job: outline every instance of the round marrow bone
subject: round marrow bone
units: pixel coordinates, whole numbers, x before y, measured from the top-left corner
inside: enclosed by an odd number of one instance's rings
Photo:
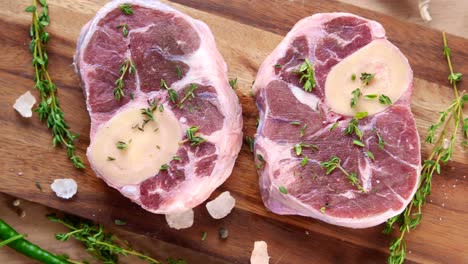
[[[383,95],[388,96],[392,102],[396,102],[400,98],[412,81],[411,70],[408,61],[398,49],[386,39],[379,39],[373,41],[359,50],[347,57],[332,68],[326,79],[325,88],[325,94],[326,100],[332,111],[344,115],[353,116],[358,112],[366,112],[370,115],[384,111],[389,105],[380,104],[378,99],[367,99],[363,97],[370,94]],[[351,108],[352,91],[358,88],[361,89],[362,94],[355,108]],[[362,73],[370,73],[376,75],[368,85],[364,85],[359,78]],[[354,73],[356,77],[354,81],[352,77]]]
[[[172,160],[178,149],[182,136],[181,128],[177,119],[171,111],[167,109],[161,112],[157,109],[153,114],[155,120],[148,121],[143,128],[143,121],[148,118],[141,114],[140,108],[130,108],[118,114],[101,126],[96,133],[95,138],[89,148],[88,155],[90,161],[101,175],[107,175],[106,181],[114,185],[120,186],[139,183],[157,174],[163,164],[167,164]],[[125,149],[120,149],[115,145],[120,141],[128,145]]]

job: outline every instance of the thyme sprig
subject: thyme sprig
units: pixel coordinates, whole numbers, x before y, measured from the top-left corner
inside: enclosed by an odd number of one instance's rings
[[[313,66],[307,58],[306,58],[304,62],[299,68],[298,72],[300,75],[299,83],[301,83],[304,81],[303,89],[307,92],[312,92],[313,88],[315,88],[316,84],[316,83]]]
[[[27,7],[25,11],[32,13],[32,20],[30,30],[30,35],[31,39],[29,48],[33,58],[32,63],[35,73],[34,77],[35,87],[40,93],[41,102],[35,110],[39,115],[39,119],[46,122],[46,126],[52,130],[53,138],[52,142],[53,146],[61,145],[66,147],[68,156],[75,167],[80,169],[85,168],[81,158],[75,154],[75,149],[74,140],[79,136],[71,132],[68,124],[64,119],[64,113],[59,105],[59,101],[57,97],[57,87],[52,81],[48,71],[48,61],[47,47],[50,37],[49,33],[44,29],[49,25],[50,21],[48,5],[46,0],[33,0],[31,5]]]
[[[191,83],[188,88],[185,89],[185,95],[177,104],[177,105],[179,108],[183,108],[184,107],[183,103],[187,100],[192,100],[192,98],[195,98],[195,93],[194,93],[197,88],[197,86],[195,84]]]
[[[345,174],[347,178],[352,185],[357,187],[360,191],[364,193],[366,191],[365,190],[360,183],[359,179],[357,177],[357,173],[353,172],[347,172],[341,165],[341,159],[336,156],[332,156],[328,161],[320,162],[321,166],[326,169],[326,175],[328,175],[334,171],[336,169],[338,169]]]
[[[133,64],[131,60],[127,59],[124,59],[119,72],[120,74],[119,78],[115,81],[114,96],[114,97],[116,101],[120,101],[123,96],[125,95],[124,90],[124,77],[128,74],[126,73],[131,74],[135,73],[136,69],[134,64]]]
[[[151,121],[155,121],[154,114],[154,113],[158,108],[158,101],[155,99],[151,100],[153,101],[149,100],[147,101],[148,105],[148,108],[141,108],[140,110],[141,114],[145,116],[147,118],[144,120],[143,127],[147,122]],[[161,105],[162,107],[162,104]]]
[[[411,201],[404,211],[400,214],[387,220],[386,226],[383,232],[388,234],[392,232],[394,226],[398,225],[400,234],[391,243],[389,248],[390,254],[388,261],[389,264],[400,264],[404,262],[406,255],[406,243],[404,239],[405,235],[418,226],[422,219],[422,206],[425,204],[427,196],[431,194],[431,183],[434,173],[440,174],[441,170],[441,165],[444,165],[453,158],[453,148],[455,144],[457,131],[462,127],[462,132],[465,133],[464,126],[466,121],[463,117],[463,113],[462,109],[468,100],[468,95],[461,93],[460,95],[457,88],[457,83],[461,81],[462,73],[454,73],[451,61],[451,53],[444,31],[442,35],[443,41],[443,53],[447,61],[448,67],[450,72],[448,78],[449,81],[452,86],[455,97],[454,101],[449,105],[447,109],[440,113],[440,116],[437,122],[429,127],[427,136],[425,141],[430,144],[434,144],[430,155],[424,162],[422,166],[421,176],[416,193]],[[441,128],[439,135],[436,138],[435,133]],[[452,131],[448,130],[452,123],[454,127]]]
[[[62,218],[59,217],[54,214],[51,214],[46,217],[53,222],[59,223],[67,227],[70,231],[66,233],[60,233],[55,236],[57,240],[66,241],[73,238],[83,243],[87,251],[91,255],[97,260],[102,262],[111,264],[118,263],[119,255],[125,256],[132,255],[153,264],[161,264],[163,263],[131,248],[128,242],[121,239],[111,233],[104,231],[103,226],[94,224],[90,221],[71,216],[66,216]]]
[[[356,118],[352,118],[349,122],[347,127],[346,128],[345,127],[344,134],[348,135],[352,135],[353,133],[361,139],[362,139],[363,135],[363,134],[358,125],[358,119]]]
[[[197,126],[192,126],[186,130],[186,139],[178,143],[181,145],[187,142],[190,142],[192,146],[196,146],[206,141],[206,139],[202,137],[197,133],[196,133],[199,129],[199,127]]]

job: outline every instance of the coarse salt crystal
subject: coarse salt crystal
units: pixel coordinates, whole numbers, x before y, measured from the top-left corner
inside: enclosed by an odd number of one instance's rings
[[[188,211],[172,213],[173,214],[166,214],[165,217],[169,227],[179,230],[180,229],[188,228],[192,226],[194,222],[194,211],[190,208]]]
[[[72,197],[76,194],[77,190],[77,184],[75,180],[71,179],[55,179],[53,183],[51,184],[51,188],[55,193],[58,197],[66,199],[68,199]]]
[[[16,99],[15,103],[13,106],[14,109],[18,111],[21,115],[22,116],[28,118],[32,116],[32,109],[33,105],[36,103],[36,100],[32,94],[28,91]]]
[[[215,199],[211,201],[206,204],[206,207],[210,215],[215,219],[220,219],[225,217],[231,212],[235,205],[235,199],[231,196],[229,191],[226,191],[221,194]]]
[[[267,243],[264,241],[256,241],[254,244],[254,248],[251,255],[250,262],[252,264],[268,264],[269,262],[269,258],[267,248]]]

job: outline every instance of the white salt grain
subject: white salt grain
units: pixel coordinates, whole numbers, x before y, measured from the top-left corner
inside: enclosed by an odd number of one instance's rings
[[[22,116],[28,118],[32,116],[32,108],[33,106],[36,102],[36,100],[28,90],[27,92],[22,95],[16,99],[15,103],[13,106],[14,109],[18,111],[21,115]]]
[[[429,9],[430,0],[419,0],[418,3],[418,5],[420,13],[421,18],[426,22],[428,22],[432,20],[432,18],[430,14]]]
[[[268,264],[269,262],[269,258],[267,250],[267,243],[264,241],[256,241],[254,244],[254,248],[250,259],[250,263],[253,264]]]
[[[55,179],[53,183],[51,184],[51,188],[55,193],[58,197],[66,199],[68,199],[72,197],[76,194],[77,190],[77,184],[75,180],[71,179]]]
[[[215,199],[211,201],[206,204],[206,207],[210,215],[215,219],[220,219],[225,217],[231,212],[235,205],[235,199],[231,196],[229,191],[226,191],[221,194]]]
[[[166,220],[169,226],[170,227],[178,230],[181,229],[188,228],[192,226],[194,222],[194,211],[191,209],[187,211],[174,213],[165,215]]]

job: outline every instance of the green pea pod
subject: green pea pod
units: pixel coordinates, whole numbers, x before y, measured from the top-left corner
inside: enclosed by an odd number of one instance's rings
[[[23,238],[19,238],[6,245],[21,253],[31,258],[39,261],[46,264],[69,264],[68,261],[49,252],[45,250],[30,242]],[[14,229],[1,219],[0,220],[0,241],[4,241],[11,238],[16,237],[19,235]]]

